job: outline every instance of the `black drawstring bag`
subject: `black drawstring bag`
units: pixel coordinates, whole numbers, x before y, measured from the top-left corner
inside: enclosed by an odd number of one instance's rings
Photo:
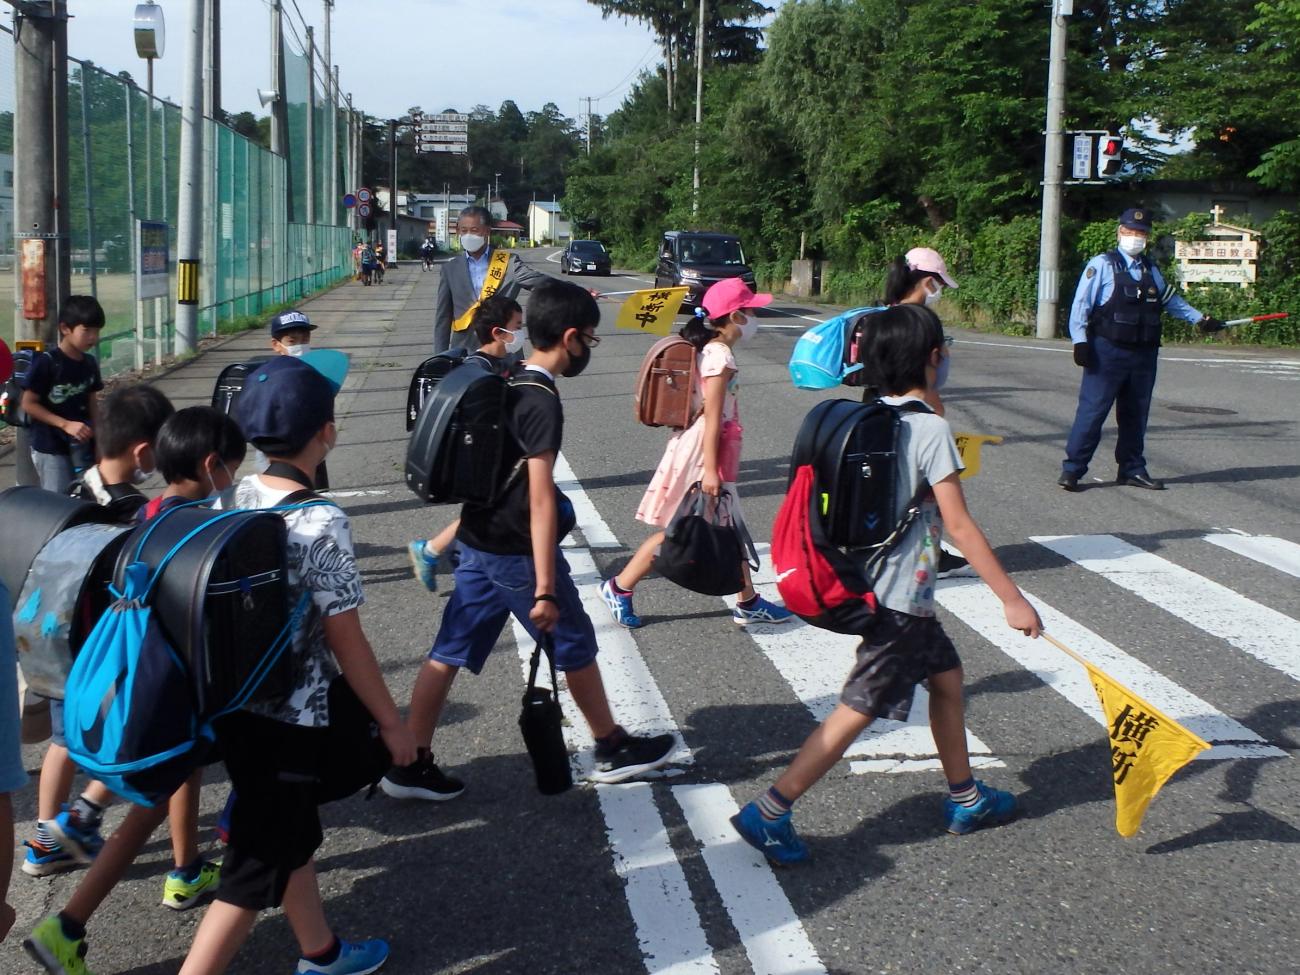
[[[724,489],[716,499],[703,493],[700,482],[696,482],[688,491],[669,525],[654,564],[660,574],[686,589],[707,595],[722,596],[738,593],[743,589],[742,560],[747,559],[752,569],[759,568],[758,558],[749,534],[733,505],[732,495]]]
[[[546,795],[560,794],[573,786],[569,754],[562,733],[562,711],[558,699],[558,685],[550,639],[544,638],[537,643],[531,657],[528,687],[523,697],[519,723],[527,750],[533,763],[538,791]],[[536,681],[541,655],[545,650],[550,668],[552,688],[538,687]]]

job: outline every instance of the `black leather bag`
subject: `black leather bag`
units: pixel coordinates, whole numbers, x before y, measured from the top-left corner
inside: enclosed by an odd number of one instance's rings
[[[14,611],[29,571],[38,554],[53,537],[66,529],[77,525],[111,523],[114,519],[107,510],[91,502],[67,497],[33,486],[18,486],[0,492],[0,523],[3,527],[3,543],[0,547],[0,577],[8,591],[11,603],[7,611]]]
[[[569,755],[562,731],[563,715],[555,690],[558,686],[552,651],[548,641],[539,641],[532,653],[528,686],[523,697],[519,723],[526,747],[534,767],[537,787],[542,794],[553,795],[567,791],[573,784]],[[550,668],[552,688],[538,687],[536,681],[541,655],[545,651]]]
[[[750,536],[734,507],[732,495],[724,490],[717,499],[704,494],[698,481],[690,488],[665,532],[665,538],[654,564],[659,573],[684,588],[707,595],[721,596],[739,593],[744,585],[741,563],[745,558],[754,570],[760,565]]]

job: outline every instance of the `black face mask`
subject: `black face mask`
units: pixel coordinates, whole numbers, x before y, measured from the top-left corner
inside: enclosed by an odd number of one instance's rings
[[[582,346],[582,353],[578,355],[569,352],[570,361],[568,366],[562,371],[561,375],[567,378],[575,377],[582,373],[590,362],[592,348],[583,339],[577,338],[578,343]]]

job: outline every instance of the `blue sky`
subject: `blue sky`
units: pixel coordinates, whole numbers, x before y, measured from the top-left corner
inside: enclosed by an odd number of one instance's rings
[[[369,114],[390,118],[417,104],[433,112],[452,106],[465,111],[479,103],[494,107],[511,98],[526,112],[553,101],[566,116],[578,117],[581,98],[604,96],[593,109],[603,115],[615,109],[638,73],[638,65],[656,66],[659,53],[646,26],[602,17],[598,7],[579,0],[336,0],[333,19],[333,60],[340,65],[340,89]],[[269,45],[269,7],[265,0],[222,0],[223,104],[228,111],[260,111],[255,90],[270,86]],[[132,36],[135,0],[70,0],[69,53],[113,71],[127,70],[143,84],[145,64],[136,56]],[[168,32],[163,59],[155,63],[155,93],[180,103],[191,0],[161,0]],[[297,0],[297,5],[322,43],[323,0]],[[283,0],[287,18],[306,39],[292,0]],[[298,47],[293,32],[286,27],[287,44]]]

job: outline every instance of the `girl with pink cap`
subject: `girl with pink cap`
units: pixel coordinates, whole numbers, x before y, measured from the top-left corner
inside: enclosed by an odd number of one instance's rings
[[[679,333],[697,348],[699,388],[693,392],[695,421],[670,439],[635,517],[659,529],[643,543],[622,571],[601,584],[601,594],[617,623],[632,630],[643,624],[634,611],[632,597],[635,586],[650,572],[666,528],[691,487],[698,482],[705,494],[716,496],[729,491],[734,504],[738,499],[736,486],[742,438],[737,399],[738,369],[732,350],[736,344],[752,337],[759,325],[753,311],[772,302],[772,294],[754,294],[740,278],[728,278],[713,284],[703,296],[702,306]],[[751,583],[748,566],[742,561],[744,584],[732,617],[738,625],[787,622],[791,612],[758,596]]]

